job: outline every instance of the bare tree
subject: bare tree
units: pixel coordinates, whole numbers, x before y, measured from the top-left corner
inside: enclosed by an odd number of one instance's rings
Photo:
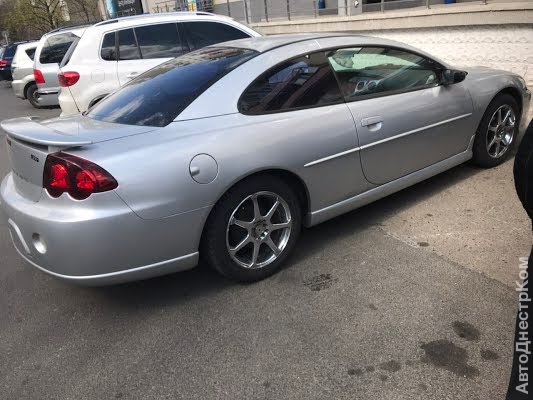
[[[71,19],[77,22],[93,22],[101,20],[101,17],[99,9],[97,0],[66,0]]]

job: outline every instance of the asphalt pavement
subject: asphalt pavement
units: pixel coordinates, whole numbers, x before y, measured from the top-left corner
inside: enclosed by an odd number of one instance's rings
[[[445,399],[502,400],[506,390],[511,363],[513,329],[517,302],[513,284],[518,276],[519,256],[525,256],[531,241],[529,226],[513,191],[510,161],[495,170],[482,170],[464,165],[368,206],[305,231],[288,266],[270,279],[246,286],[227,281],[205,267],[152,280],[102,288],[85,288],[63,283],[36,270],[21,259],[12,246],[5,222],[0,222],[0,399],[232,399],[282,399],[441,400]],[[34,110],[29,103],[15,98],[5,82],[0,82],[0,120],[24,115],[58,116],[59,110]],[[8,172],[4,135],[0,130],[0,178]]]

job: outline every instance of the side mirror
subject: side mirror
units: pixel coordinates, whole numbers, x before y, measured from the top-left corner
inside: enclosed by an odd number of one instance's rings
[[[464,81],[467,75],[467,71],[445,69],[447,70],[442,70],[441,83],[444,85],[449,85],[457,83]]]

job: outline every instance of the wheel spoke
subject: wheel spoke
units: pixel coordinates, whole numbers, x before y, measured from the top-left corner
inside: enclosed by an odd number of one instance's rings
[[[232,254],[236,254],[239,251],[249,243],[251,242],[251,240],[250,235],[247,235],[243,240],[234,247],[229,249]]]
[[[498,109],[497,115],[498,119],[498,125],[501,125],[502,121],[502,109],[500,109],[502,108]]]
[[[273,241],[271,237],[269,236],[267,240],[265,242],[276,256],[278,256],[281,252],[281,251],[278,247]]]
[[[250,222],[239,220],[234,217],[233,216],[229,224],[232,224],[240,227],[249,231],[252,225],[252,222]]]
[[[490,150],[494,144],[495,144],[497,140],[497,136],[495,134],[494,136],[487,146],[487,150],[490,154]]]
[[[291,225],[291,221],[287,221],[289,222],[285,222],[276,224],[271,224],[270,226],[270,230],[273,231],[281,229],[289,228]]]
[[[496,156],[498,156],[500,152],[501,143],[502,142],[498,141],[496,142],[495,155]]]
[[[252,197],[253,206],[254,210],[254,222],[261,219],[262,217],[259,206],[258,201],[258,196],[256,195]]]
[[[261,244],[260,242],[256,241],[254,241],[253,244],[254,247],[253,248],[252,258],[250,266],[251,267],[255,266],[257,263],[257,261]]]
[[[279,199],[276,199],[275,203],[273,205],[266,215],[265,218],[267,221],[270,221],[273,215],[277,209],[278,207],[281,203],[280,203]]]
[[[505,117],[504,117],[502,122],[504,123],[502,124],[505,124],[510,116],[512,112],[513,111],[509,109],[505,115]]]
[[[489,126],[488,130],[493,133],[496,134],[497,130],[497,126],[494,127],[489,125]]]

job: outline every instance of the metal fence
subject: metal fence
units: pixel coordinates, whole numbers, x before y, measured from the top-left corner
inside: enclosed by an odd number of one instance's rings
[[[414,8],[431,8],[445,5],[445,0],[323,0],[216,0],[212,8],[213,12],[218,14],[227,15],[237,20],[248,23],[261,22],[267,22],[275,20],[290,20],[302,18],[317,18],[331,16],[353,16],[373,12],[382,12]],[[456,0],[461,3],[470,3],[487,4],[487,0]],[[499,0],[492,0],[493,3]]]

